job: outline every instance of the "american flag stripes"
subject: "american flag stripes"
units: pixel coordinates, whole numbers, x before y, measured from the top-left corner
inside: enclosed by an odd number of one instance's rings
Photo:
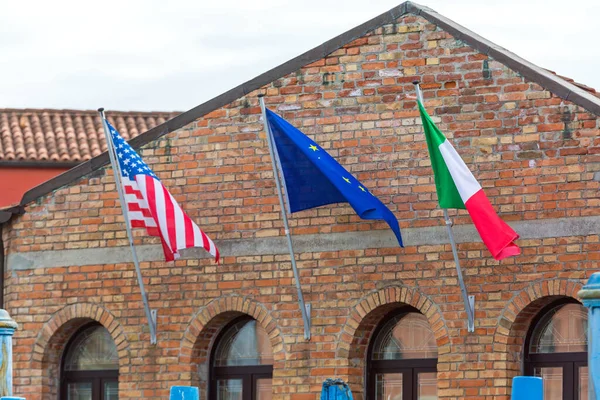
[[[105,121],[108,127],[121,172],[121,179],[123,186],[124,199],[127,206],[128,217],[132,228],[146,228],[147,233],[151,236],[161,237],[166,262],[179,258],[178,250],[193,247],[202,247],[219,261],[219,252],[213,242],[190,218],[181,208],[176,201],[149,167],[109,123]]]

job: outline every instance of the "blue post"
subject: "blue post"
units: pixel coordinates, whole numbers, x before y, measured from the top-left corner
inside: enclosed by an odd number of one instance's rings
[[[170,395],[169,400],[199,400],[199,391],[197,387],[185,386],[172,386],[170,391]]]
[[[12,338],[14,333],[17,328],[17,323],[11,319],[7,311],[0,308],[0,397],[8,396],[12,396],[13,392],[12,348]]]
[[[588,282],[578,293],[579,298],[583,300],[583,305],[588,308],[588,399],[596,399],[596,393],[600,394],[600,338],[596,338],[600,333],[600,272],[596,272],[589,278]]]
[[[334,379],[328,378],[323,382],[321,395],[320,400],[353,400],[352,392],[347,384],[341,379]]]
[[[513,377],[512,393],[511,398],[513,400],[543,400],[543,382],[542,378],[538,377],[523,376]]]

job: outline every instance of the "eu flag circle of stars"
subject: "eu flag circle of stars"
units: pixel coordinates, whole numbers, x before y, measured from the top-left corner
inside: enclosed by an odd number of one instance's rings
[[[316,145],[314,143],[310,143],[312,144],[308,147],[314,152],[320,151],[320,148]],[[362,192],[371,193],[359,184],[358,187]],[[350,179],[344,176],[341,177],[349,184],[351,184],[352,183]],[[319,156],[316,158],[320,160],[321,157]]]

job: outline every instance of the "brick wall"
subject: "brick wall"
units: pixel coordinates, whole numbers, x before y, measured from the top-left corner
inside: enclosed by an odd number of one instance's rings
[[[349,381],[357,399],[363,399],[366,342],[385,312],[406,303],[428,317],[438,343],[438,396],[443,399],[509,399],[511,377],[519,373],[523,340],[534,312],[558,296],[576,297],[577,291],[597,266],[600,237],[584,227],[600,215],[598,172],[600,168],[600,134],[598,117],[556,96],[469,47],[420,17],[405,16],[294,72],[143,147],[142,156],[192,218],[220,245],[223,259],[219,267],[197,251],[172,264],[156,261],[156,240],[136,231],[151,308],[158,309],[158,345],[151,347],[135,273],[126,256],[118,262],[106,263],[127,241],[111,170],[102,169],[27,206],[25,215],[15,218],[4,232],[8,261],[6,307],[21,326],[15,337],[15,392],[32,400],[55,398],[58,382],[58,361],[70,334],[89,319],[106,325],[118,344],[120,359],[120,399],[165,399],[171,384],[195,384],[206,390],[207,359],[217,330],[241,312],[255,317],[269,332],[274,354],[274,399],[317,400],[323,378],[335,376]],[[469,292],[476,295],[476,331],[469,334],[449,244],[433,236],[406,242],[406,248],[368,245],[389,234],[386,223],[360,220],[348,205],[327,206],[293,215],[290,222],[295,239],[332,237],[326,246],[298,246],[297,257],[305,298],[312,306],[312,341],[305,342],[288,253],[278,245],[284,233],[256,94],[265,92],[267,105],[313,138],[384,202],[398,218],[404,233],[440,232],[442,223],[426,146],[415,102],[403,97],[414,92],[413,79],[421,80],[427,110],[470,166],[502,218],[529,232],[519,242],[524,254],[501,262],[494,261],[479,240],[459,240],[459,251]],[[451,212],[459,229],[471,230],[467,213]],[[347,249],[341,240],[345,238],[359,238]]]

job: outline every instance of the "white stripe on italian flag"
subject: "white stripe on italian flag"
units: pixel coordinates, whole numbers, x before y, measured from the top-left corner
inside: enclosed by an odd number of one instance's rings
[[[520,254],[520,249],[514,242],[519,236],[512,228],[499,218],[481,187],[467,166],[452,145],[435,125],[420,102],[418,102],[434,174],[439,203],[441,208],[454,208],[467,209],[480,236],[494,258],[498,260]]]

